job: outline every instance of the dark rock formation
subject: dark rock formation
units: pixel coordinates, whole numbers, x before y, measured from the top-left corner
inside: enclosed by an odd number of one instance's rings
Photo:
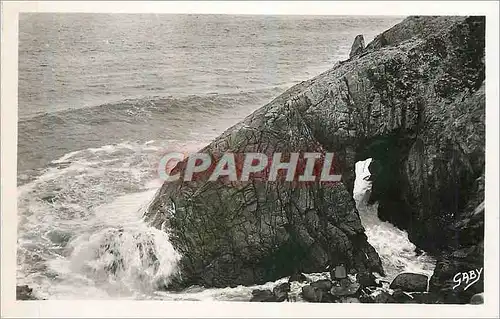
[[[335,280],[339,280],[345,278],[347,278],[347,270],[346,270],[344,265],[339,265],[335,267],[330,271],[330,277]]]
[[[415,293],[411,294],[411,295],[413,299],[412,301],[407,303],[424,304],[433,304],[442,303],[440,300],[440,296],[434,293],[424,292],[418,292],[420,293]]]
[[[277,302],[281,302],[289,299],[288,296],[289,291],[290,293],[291,287],[289,283],[282,283],[274,288],[273,291],[274,296],[275,294],[276,300]]]
[[[390,291],[384,288],[377,288],[373,289],[360,289],[359,291],[359,295],[358,299],[359,299],[361,303],[395,303],[399,302],[395,299],[395,297],[390,294]]]
[[[340,299],[341,303],[361,303],[361,302],[358,298],[352,297],[343,297]]]
[[[484,293],[478,293],[480,294],[476,294],[471,297],[470,304],[483,304],[484,302]]]
[[[365,48],[365,44],[363,35],[357,35],[355,38],[351,48],[351,50],[349,54],[349,58],[351,58],[358,55],[362,53]]]
[[[19,300],[39,300],[33,294],[33,289],[31,288],[27,285],[23,285],[21,286],[16,286],[16,299]]]
[[[302,273],[301,272],[297,272],[293,274],[289,277],[289,283],[292,282],[296,281],[299,282],[303,282],[307,281],[307,277]]]
[[[378,287],[382,286],[382,284],[376,282],[376,277],[371,273],[358,273],[357,276],[356,280],[360,285],[361,288],[370,287]]]
[[[396,303],[396,301],[393,297],[392,295],[387,292],[383,291],[382,291],[374,297],[374,303]]]
[[[310,302],[323,303],[328,303],[335,302],[338,298],[332,295],[328,290],[324,289],[321,289],[325,287],[316,287],[311,285],[307,285],[307,286],[302,287],[302,292],[301,294],[303,299]]]
[[[472,296],[484,292],[484,189],[484,174],[475,181],[472,193],[472,197],[467,206],[467,211],[463,213],[460,219],[450,225],[447,230],[452,233],[450,243],[441,254],[437,262],[433,275],[430,280],[430,291],[438,293],[442,297],[441,301],[447,303],[468,303]]]
[[[394,279],[390,285],[390,289],[400,289],[406,292],[426,292],[428,287],[428,282],[429,278],[425,275],[421,274],[407,273],[401,273]]]
[[[224,133],[201,151],[213,154],[227,152],[261,152],[269,155],[275,152],[335,152],[335,171],[342,173],[342,182],[334,185],[313,184],[303,187],[284,182],[267,183],[256,181],[234,184],[201,181],[164,183],[147,213],[145,218],[156,227],[170,226],[172,243],[183,256],[181,263],[181,283],[220,287],[234,284],[256,284],[287,276],[296,272],[317,272],[342,263],[358,272],[383,271],[378,255],[368,243],[351,195],[353,186],[355,162],[370,157],[374,159],[372,200],[379,202],[379,217],[407,230],[411,241],[424,250],[437,254],[443,251],[453,252],[464,245],[454,243],[455,229],[448,226],[465,220],[470,207],[481,195],[474,192],[477,179],[484,175],[484,124],[485,92],[484,41],[485,17],[411,17],[380,35],[358,57],[340,63],[315,78],[296,85]],[[483,228],[469,229],[474,235],[467,244],[480,250]],[[435,277],[435,288],[443,283],[444,277]]]
[[[392,297],[393,298],[395,303],[411,303],[413,299],[413,297],[409,294],[400,289],[397,289],[393,292]]]
[[[253,302],[275,302],[276,300],[276,296],[269,290],[262,290],[256,289],[252,291],[252,297],[250,301]]]
[[[268,289],[262,290],[258,289],[252,290],[252,295],[251,302],[282,302],[289,299],[288,292],[289,294],[291,288],[289,283],[282,283],[273,288],[272,292]]]
[[[325,280],[319,280],[315,282],[311,283],[311,286],[325,291],[329,291],[333,286],[333,282],[327,279],[323,279]]]
[[[342,282],[340,286],[334,286],[331,290],[331,294],[335,296],[356,296],[360,288],[360,284],[356,282],[351,282],[348,280]]]
[[[310,302],[321,302],[324,293],[320,289],[312,287],[311,285],[307,285],[303,287],[302,286],[302,290],[301,294],[303,299]]]

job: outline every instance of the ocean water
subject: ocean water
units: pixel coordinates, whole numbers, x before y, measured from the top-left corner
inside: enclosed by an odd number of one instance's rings
[[[18,283],[31,285],[38,297],[50,299],[87,299],[120,298],[144,299],[249,300],[253,287],[210,289],[195,287],[182,293],[157,292],[156,284],[169,281],[180,257],[168,240],[168,231],[157,230],[143,223],[142,214],[161,184],[155,169],[162,155],[169,150],[196,151],[231,126],[293,85],[328,69],[336,62],[347,58],[354,36],[364,34],[366,43],[384,30],[401,21],[403,17],[337,16],[253,16],[122,14],[35,14],[21,13],[19,29],[18,184]],[[400,252],[412,249],[407,237],[402,249],[394,251],[386,240],[388,232],[404,241],[404,232],[379,222],[371,209],[371,217],[363,220],[370,240],[394,273],[420,265],[424,271],[430,271],[425,258]],[[308,274],[313,278],[321,278],[328,274]],[[399,262],[393,262],[392,256],[403,256]]]

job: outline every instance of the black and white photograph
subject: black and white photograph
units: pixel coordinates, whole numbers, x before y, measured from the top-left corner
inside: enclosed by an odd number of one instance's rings
[[[498,101],[486,96],[490,84],[498,95],[498,77],[488,76],[487,39],[489,19],[499,19],[471,10],[471,14],[383,14],[383,8],[374,14],[295,14],[127,12],[19,12],[17,27],[17,78],[7,78],[17,84],[17,112],[14,168],[15,184],[11,189],[2,178],[2,201],[15,201],[15,268],[9,276],[15,279],[15,298],[19,303],[75,300],[193,302],[190,307],[209,302],[247,303],[256,307],[263,304],[316,303],[393,305],[424,304],[481,307],[486,303],[498,305],[498,198],[487,199],[485,192],[498,191],[498,169],[498,157],[487,158],[487,128],[493,121],[497,135],[492,137],[498,153],[498,113],[487,113],[486,104],[498,110]],[[2,207],[2,231],[9,226]],[[487,263],[487,244],[495,261]],[[10,105],[2,102],[2,118]],[[2,70],[2,99],[6,77]],[[488,295],[488,283],[497,293]],[[9,138],[2,129],[2,143]],[[2,161],[2,176],[7,169]]]

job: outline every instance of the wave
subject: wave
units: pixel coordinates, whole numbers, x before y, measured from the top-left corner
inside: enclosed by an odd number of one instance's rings
[[[19,123],[34,121],[39,121],[48,118],[55,120],[63,119],[72,115],[89,115],[94,116],[98,115],[102,116],[110,112],[115,115],[119,112],[130,112],[139,114],[146,111],[155,112],[170,112],[178,110],[206,112],[214,108],[227,107],[228,103],[253,100],[262,96],[274,96],[277,92],[281,92],[295,83],[283,83],[274,87],[240,90],[229,93],[207,92],[203,94],[196,95],[192,94],[160,95],[152,95],[137,97],[131,97],[98,104],[75,108],[68,104],[64,110],[57,110],[34,114],[19,119]],[[93,86],[99,86],[98,83]]]
[[[111,143],[118,143],[128,140],[142,142],[152,140],[164,140],[168,139],[183,140],[200,140],[208,143],[227,128],[235,124],[263,104],[269,101],[281,91],[280,89],[267,90],[234,94],[209,94],[201,96],[195,95],[179,97],[149,97],[137,99],[124,100],[114,103],[103,104],[98,106],[50,113],[20,120],[18,126],[18,172],[29,176],[36,175],[35,170],[46,167],[50,161],[67,153]]]
[[[154,162],[160,148],[159,142],[149,141],[145,143],[127,142],[82,150],[68,153],[57,159],[40,176],[18,188],[18,280],[33,287],[40,298],[134,298],[139,294],[149,294],[159,286],[167,284],[169,279],[176,271],[177,262],[180,257],[169,242],[167,233],[149,226],[143,222],[142,216],[161,183],[160,179],[155,179]]]

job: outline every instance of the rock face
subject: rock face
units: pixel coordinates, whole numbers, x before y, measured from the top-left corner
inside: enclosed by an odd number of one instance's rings
[[[484,17],[410,17],[379,36],[356,58],[341,62],[319,76],[296,85],[224,133],[201,151],[213,154],[228,152],[260,152],[269,155],[275,152],[335,152],[335,171],[342,173],[342,182],[334,185],[313,184],[306,187],[296,187],[285,182],[266,183],[253,181],[244,184],[198,181],[164,183],[145,216],[152,225],[170,228],[172,243],[183,256],[180,267],[182,276],[177,280],[184,285],[193,284],[220,287],[238,284],[259,284],[295,273],[324,271],[343,263],[349,271],[363,272],[383,271],[379,257],[367,240],[352,198],[355,162],[370,157],[374,159],[370,168],[373,173],[372,201],[379,201],[379,217],[407,230],[411,241],[431,253],[453,252],[466,245],[482,250],[483,227],[471,228],[467,226],[476,223],[468,216],[473,203],[484,200],[483,193],[477,189],[477,179],[484,175],[484,112],[485,108]],[[455,244],[456,230],[467,218],[471,222],[464,226],[461,234],[472,232],[472,236],[459,236],[464,243]],[[450,278],[445,276],[433,278],[436,287]]]
[[[362,53],[365,47],[365,44],[363,35],[357,35],[352,45],[351,50],[349,54],[349,58],[351,58],[358,55]]]
[[[284,283],[277,286],[273,289],[273,293],[276,297],[276,301],[278,302],[281,302],[289,299],[288,295],[289,291],[290,293],[291,287],[289,283]]]
[[[331,293],[335,296],[349,296],[356,295],[358,292],[360,288],[360,284],[356,282],[350,282],[347,278],[346,281],[342,282],[340,286],[336,286],[332,288]]]
[[[309,302],[321,303],[328,303],[333,302],[336,300],[334,298],[329,292],[317,287],[313,287],[312,285],[309,285],[302,287],[302,291],[301,296],[302,294],[303,299]]]
[[[481,202],[475,209],[464,215],[463,219],[453,224],[451,228],[455,230],[455,235],[453,238],[454,245],[450,245],[447,251],[444,251],[438,260],[434,273],[430,281],[430,291],[440,294],[442,303],[468,303],[473,296],[484,291],[484,239],[483,235],[484,223],[484,202]],[[484,184],[484,178],[482,178],[480,184]]]
[[[376,277],[371,273],[360,273],[358,274],[357,275],[357,281],[360,285],[361,288],[370,287],[381,287],[382,285],[381,283],[377,283],[376,281]]]

